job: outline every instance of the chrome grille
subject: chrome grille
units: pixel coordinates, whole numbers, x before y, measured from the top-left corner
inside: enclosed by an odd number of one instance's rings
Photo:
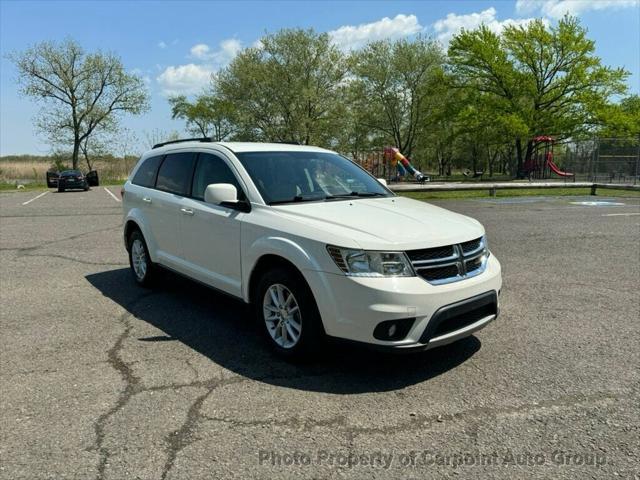
[[[464,243],[426,249],[407,251],[408,256],[416,273],[431,284],[438,285],[457,281],[478,275],[486,269],[486,262],[489,254],[484,237],[481,237]]]
[[[479,238],[474,240],[460,244],[460,246],[462,250],[465,255],[472,253],[477,250],[482,246],[482,238]]]
[[[409,252],[411,261],[427,261],[440,259],[454,256],[454,249],[453,245],[449,245],[451,246],[440,247],[422,250],[417,250]]]
[[[483,265],[483,257],[477,257],[470,260],[466,261],[466,269],[468,273],[472,273],[479,269],[481,269]]]
[[[435,282],[458,276],[459,272],[457,265],[450,265],[428,269],[428,268],[422,269],[418,274],[425,279],[430,282]]]

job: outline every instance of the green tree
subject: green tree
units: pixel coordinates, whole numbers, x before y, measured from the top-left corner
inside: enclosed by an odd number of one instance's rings
[[[212,138],[216,141],[225,141],[234,131],[234,110],[231,104],[218,96],[215,92],[206,92],[196,97],[193,101],[189,101],[185,95],[170,97],[169,102],[172,109],[172,118],[177,118],[185,120],[187,125],[187,130],[192,134],[204,137],[208,137]]]
[[[449,48],[449,55],[452,72],[460,87],[488,96],[492,103],[492,110],[515,123],[520,131],[515,140],[519,173],[534,147],[531,138],[537,135],[550,135],[561,139],[581,135],[593,128],[597,115],[614,95],[624,93],[626,87],[625,82],[628,72],[603,66],[599,57],[595,56],[595,45],[576,17],[565,16],[556,26],[547,27],[541,19],[521,26],[509,25],[500,36],[485,26],[469,31],[464,30],[453,38]]]
[[[245,140],[296,141],[305,144],[316,144],[333,145],[341,129],[342,92],[347,70],[346,57],[331,43],[328,34],[317,34],[312,30],[293,29],[267,35],[261,39],[261,46],[244,50],[215,78],[215,86],[224,100],[235,107],[238,132],[234,137]]]
[[[94,170],[94,162],[96,158],[105,157],[111,153],[111,135],[115,133],[115,126],[98,130],[97,130],[91,135],[84,137],[80,144],[80,152],[85,161],[86,164],[89,171]]]
[[[361,50],[354,53],[351,58],[353,71],[355,78],[351,84],[352,95],[355,100],[354,106],[359,112],[359,116],[366,127],[372,132],[383,135],[407,156],[411,156],[417,140],[429,122],[429,118],[442,100],[443,74],[444,55],[437,43],[419,36],[416,40],[380,41],[371,43]]]
[[[640,95],[630,95],[617,103],[606,105],[599,113],[599,119],[600,127],[598,134],[603,137],[622,137],[627,138],[638,137],[640,134]]]
[[[17,67],[22,94],[42,102],[43,108],[35,124],[49,139],[54,145],[62,135],[71,138],[73,168],[77,168],[82,144],[105,122],[116,121],[121,114],[140,114],[148,108],[148,96],[142,78],[126,71],[120,59],[113,54],[100,52],[86,53],[76,41],[69,39],[60,43],[52,42],[41,42],[23,52],[8,55]]]

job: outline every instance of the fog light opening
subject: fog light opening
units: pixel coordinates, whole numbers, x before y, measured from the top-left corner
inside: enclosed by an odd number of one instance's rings
[[[404,339],[408,334],[414,324],[415,318],[407,318],[403,319],[382,321],[375,328],[373,334],[374,338],[378,340],[389,341],[395,341]]]

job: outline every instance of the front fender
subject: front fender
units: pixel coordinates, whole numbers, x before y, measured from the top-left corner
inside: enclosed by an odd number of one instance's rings
[[[134,222],[141,231],[147,245],[148,251],[152,261],[157,262],[156,258],[157,244],[148,224],[145,220],[145,217],[137,207],[129,210],[124,220],[125,230],[126,232],[126,225],[130,222]]]
[[[263,237],[258,239],[247,248],[243,255],[242,274],[242,294],[245,301],[249,302],[249,282],[254,269],[260,258],[266,255],[275,255],[283,258],[291,263],[306,277],[305,271],[311,270],[316,271],[323,270],[316,257],[292,239],[276,236]]]

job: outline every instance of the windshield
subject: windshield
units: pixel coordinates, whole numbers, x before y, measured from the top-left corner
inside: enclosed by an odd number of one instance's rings
[[[64,176],[76,176],[81,175],[81,172],[77,170],[67,170],[69,171],[64,171],[59,175]]]
[[[276,204],[306,201],[322,201],[348,199],[363,197],[381,197],[394,196],[391,192],[382,186],[377,180],[351,161],[334,153],[322,152],[296,152],[248,152],[236,154],[247,171],[267,204]]]

